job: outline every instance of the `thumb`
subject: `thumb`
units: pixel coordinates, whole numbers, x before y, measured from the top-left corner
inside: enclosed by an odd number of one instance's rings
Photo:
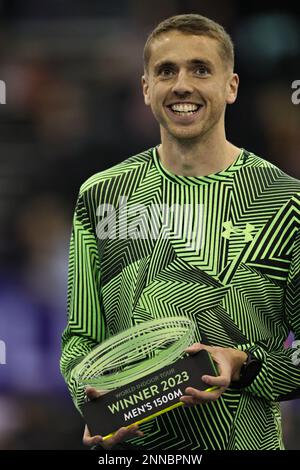
[[[96,388],[87,386],[89,387],[87,387],[85,388],[85,392],[88,398],[92,400],[98,398],[106,393],[107,393],[107,391],[101,390],[97,390]]]
[[[205,350],[210,351],[211,348],[207,345],[200,343],[195,343],[189,347],[185,349],[185,353],[186,352],[190,354],[194,354],[204,349]]]

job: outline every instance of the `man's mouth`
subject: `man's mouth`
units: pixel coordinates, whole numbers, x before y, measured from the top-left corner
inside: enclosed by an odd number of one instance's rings
[[[172,121],[178,124],[183,125],[188,125],[194,123],[198,118],[201,114],[203,108],[204,110],[204,105],[196,103],[190,103],[184,102],[186,103],[175,103],[168,105],[165,107],[167,114]]]
[[[190,116],[197,113],[197,112],[202,105],[190,103],[178,103],[167,106],[171,111],[177,115],[182,116]]]

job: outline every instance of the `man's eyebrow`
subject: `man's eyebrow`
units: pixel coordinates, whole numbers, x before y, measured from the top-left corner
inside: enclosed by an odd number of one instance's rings
[[[212,67],[212,65],[213,65],[211,61],[207,59],[194,59],[190,61],[187,62],[190,63],[192,65],[206,65]]]
[[[212,63],[207,59],[202,59],[198,58],[200,59],[196,59],[188,60],[187,63],[189,65],[204,65],[212,67]],[[169,60],[164,60],[166,61],[161,61],[156,64],[155,63],[154,70],[156,71],[160,69],[160,68],[164,66],[167,67],[167,66],[171,67],[176,66],[176,63],[173,62]]]

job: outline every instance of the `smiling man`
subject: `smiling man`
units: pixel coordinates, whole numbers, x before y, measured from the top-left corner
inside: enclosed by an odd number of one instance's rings
[[[226,141],[224,122],[226,105],[234,102],[237,96],[238,84],[238,76],[233,71],[233,47],[230,39],[222,29],[211,22],[215,34],[209,36],[193,34],[171,29],[159,34],[153,34],[148,40],[145,47],[145,73],[142,79],[143,90],[146,105],[151,106],[152,111],[160,126],[162,144],[159,146],[158,150],[162,163],[170,170],[179,175],[192,176],[198,176],[214,173],[225,168],[237,158],[241,150]],[[222,54],[222,40],[224,50]]]
[[[293,349],[285,349],[283,343],[291,329],[300,340],[300,237],[299,233],[300,183],[264,159],[234,145],[226,139],[224,120],[226,107],[236,101],[239,79],[234,70],[234,53],[231,39],[220,25],[200,15],[190,14],[169,18],[158,25],[148,38],[144,50],[144,72],[142,86],[145,104],[150,107],[160,127],[161,143],[91,177],[81,186],[75,213],[71,240],[68,303],[68,324],[64,332],[61,368],[79,412],[86,395],[91,399],[101,395],[95,388],[84,389],[74,375],[74,368],[89,351],[106,338],[144,321],[183,313],[196,323],[196,343],[186,351],[192,354],[204,348],[210,352],[219,370],[219,377],[203,376],[202,381],[218,388],[208,393],[188,386],[180,399],[184,405],[130,430],[123,428],[104,442],[101,436],[92,436],[85,428],[84,441],[87,445],[99,444],[102,448],[112,448],[121,443],[151,450],[212,449],[283,449],[279,400],[300,397],[300,369],[293,359]],[[124,212],[121,202],[126,198],[129,236],[98,232],[99,208],[106,204],[110,209],[110,220]],[[160,207],[192,207],[187,216],[180,211],[170,218],[156,210],[152,223],[156,237],[143,232],[148,210]]]

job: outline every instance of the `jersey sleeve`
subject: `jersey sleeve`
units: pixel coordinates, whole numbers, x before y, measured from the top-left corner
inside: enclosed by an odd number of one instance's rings
[[[100,269],[100,263],[95,232],[91,222],[88,199],[85,194],[79,194],[73,219],[72,231],[70,243],[69,256],[68,291],[67,302],[68,322],[62,336],[62,352],[60,362],[61,372],[67,384],[75,405],[80,413],[84,398],[84,387],[78,383],[74,374],[74,368],[97,344],[103,340],[105,333],[105,325],[101,304]]]
[[[269,340],[261,341],[251,345],[244,345],[238,346],[238,349],[250,351],[255,357],[261,360],[262,366],[260,371],[250,385],[243,390],[245,390],[267,400],[276,401],[281,401],[296,398],[300,398],[300,349],[296,349],[292,347],[286,348],[275,338],[270,338]],[[298,232],[295,238],[291,255],[291,261],[288,276],[285,295],[285,310],[284,315],[286,321],[294,335],[295,341],[300,341],[300,232]]]

